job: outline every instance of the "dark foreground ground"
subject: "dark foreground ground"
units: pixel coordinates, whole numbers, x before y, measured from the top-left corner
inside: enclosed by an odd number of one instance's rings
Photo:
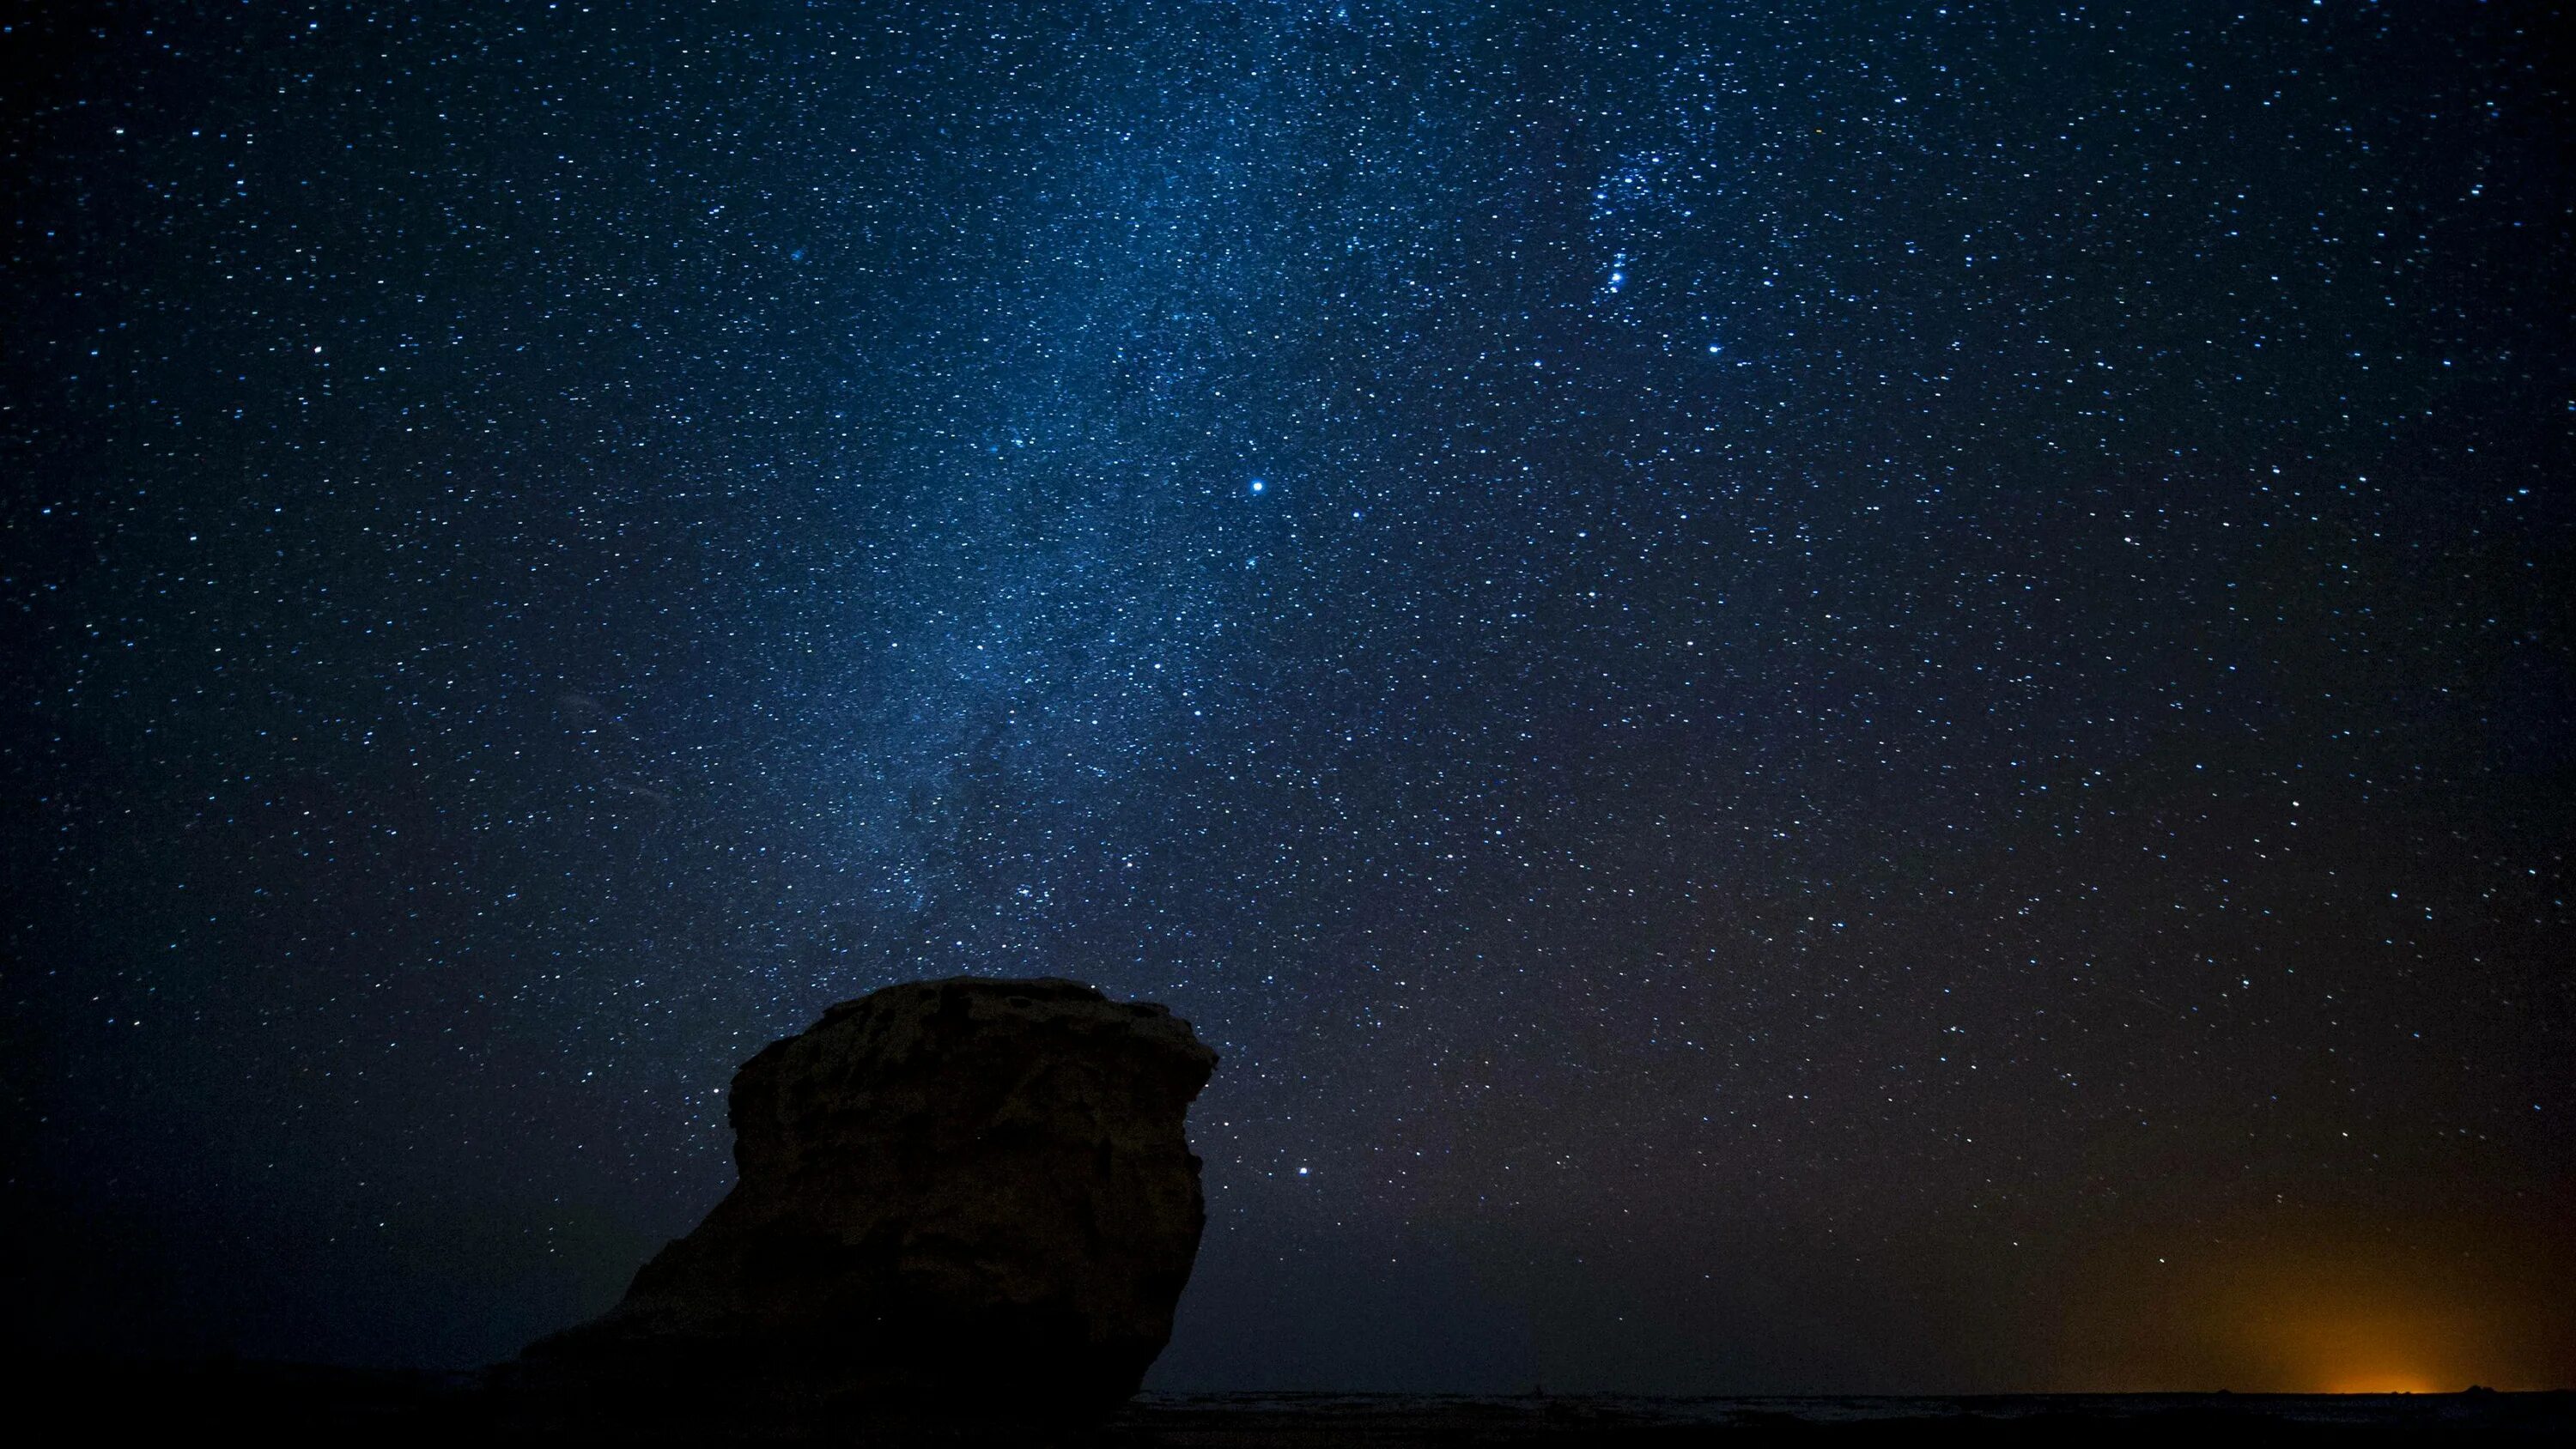
[[[1961,1443],[2017,1445],[2192,1444],[2195,1440],[2271,1444],[2373,1444],[2537,1442],[2576,1443],[2576,1393],[2504,1394],[2482,1392],[2454,1395],[2322,1396],[2234,1395],[2029,1395],[1957,1398],[1850,1397],[1661,1399],[1601,1396],[1491,1398],[1353,1395],[1146,1396],[1107,1431],[1117,1445],[1263,1449],[1273,1446],[1666,1446],[1807,1443],[1878,1445]]]
[[[2439,1395],[2035,1395],[1950,1398],[1654,1398],[1568,1395],[1499,1397],[1307,1394],[1143,1395],[1102,1428],[1071,1434],[924,1427],[797,1433],[717,1423],[630,1422],[607,1430],[591,1419],[551,1414],[536,1420],[473,1378],[234,1362],[185,1365],[18,1361],[3,1388],[19,1425],[78,1425],[80,1441],[374,1446],[520,1444],[874,1444],[890,1449],[1025,1445],[1062,1449],[1295,1449],[1331,1445],[1476,1449],[1480,1446],[1565,1446],[1570,1449],[1772,1444],[2192,1445],[2576,1443],[2576,1392]]]

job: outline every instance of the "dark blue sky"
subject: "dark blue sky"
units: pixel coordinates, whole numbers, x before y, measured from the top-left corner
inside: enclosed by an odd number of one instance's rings
[[[1068,975],[1175,1006],[1226,1058],[1194,1114],[1212,1221],[1163,1385],[1873,1390],[2567,1380],[2576,1357],[2571,748],[2570,72],[2555,4],[1394,6],[1207,2],[1140,5],[85,5],[13,20],[0,350],[5,1136],[14,1333],[51,1343],[406,1363],[481,1362],[596,1310],[729,1185],[721,1086],[751,1050],[879,984],[953,972]]]

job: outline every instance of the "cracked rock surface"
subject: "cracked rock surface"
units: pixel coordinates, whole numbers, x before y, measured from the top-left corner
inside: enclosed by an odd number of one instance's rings
[[[1199,1162],[1185,1141],[1185,1114],[1218,1058],[1162,1005],[1121,1003],[1074,981],[959,979],[898,985],[831,1008],[811,1029],[761,1050],[734,1078],[730,1108],[740,1182],[695,1230],[657,1253],[610,1314],[530,1347],[520,1365],[528,1389],[636,1414],[796,1423],[872,1417],[1083,1423],[1104,1417],[1129,1397],[1166,1341],[1205,1223]]]

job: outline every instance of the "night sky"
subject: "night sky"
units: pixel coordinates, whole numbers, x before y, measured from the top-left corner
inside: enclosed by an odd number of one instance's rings
[[[1211,1221],[1159,1387],[1710,1391],[2542,1386],[2576,1380],[2576,262],[2569,52],[2556,3],[1467,3],[206,4],[12,9],[0,103],[0,1155],[8,1333],[22,1346],[462,1366],[599,1311],[731,1185],[723,1086],[743,1058],[843,998],[920,976],[1062,974],[1175,1007],[1225,1058],[1192,1117]]]

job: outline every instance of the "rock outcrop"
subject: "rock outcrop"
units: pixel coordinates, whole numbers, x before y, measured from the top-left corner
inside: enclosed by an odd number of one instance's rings
[[[645,1264],[623,1302],[602,1318],[534,1345],[522,1359],[522,1384],[559,1404],[609,1405],[628,1418],[812,1425],[848,1421],[998,1421],[1064,1425],[1099,1420],[1128,1398],[1165,1342],[1204,1227],[1199,1159],[1187,1149],[1183,1118],[1217,1060],[1164,1006],[1120,1003],[1071,981],[960,979],[899,985],[829,1009],[814,1027],[760,1051],[733,1079],[731,1107],[740,1182],[699,1227]]]

